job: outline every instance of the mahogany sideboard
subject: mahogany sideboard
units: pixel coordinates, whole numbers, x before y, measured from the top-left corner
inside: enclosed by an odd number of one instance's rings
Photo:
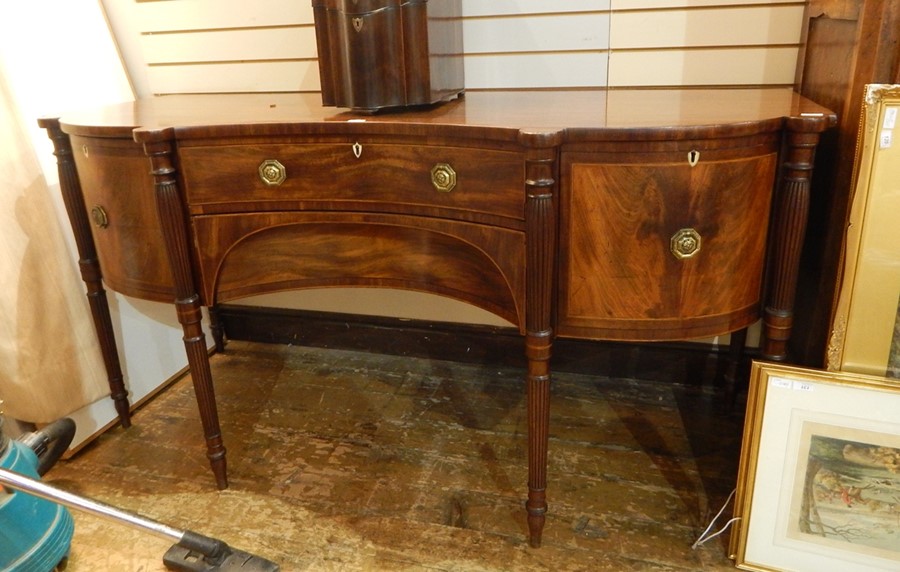
[[[763,357],[785,361],[791,326],[800,251],[807,220],[809,183],[819,134],[837,123],[834,113],[786,89],[768,89],[473,92],[439,105],[368,115],[322,107],[319,94],[192,95],[158,97],[42,120],[55,146],[62,189],[79,250],[81,266],[121,422],[129,425],[128,401],[106,304],[104,286],[128,296],[174,303],[181,324],[211,466],[218,488],[227,488],[226,462],[200,309],[210,307],[213,336],[219,346],[214,309],[219,303],[258,293],[311,287],[372,286],[417,290],[452,297],[496,313],[519,327],[527,359],[528,493],[526,504],[531,545],[539,546],[545,518],[552,344],[555,336],[611,340],[673,340],[745,332],[748,325],[763,319]]]

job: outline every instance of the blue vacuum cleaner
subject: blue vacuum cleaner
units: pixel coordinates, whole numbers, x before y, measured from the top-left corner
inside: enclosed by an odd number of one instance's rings
[[[176,541],[163,557],[163,564],[170,570],[188,572],[279,572],[279,566],[260,557],[232,548],[222,541],[187,530],[181,530],[42,483],[39,479],[58,459],[71,443],[75,427],[71,419],[62,419],[35,433],[30,433],[15,441],[4,438],[0,425],[0,484],[10,491],[0,489],[0,570],[14,572],[46,572],[65,568],[74,529],[72,517],[65,507],[77,509]]]
[[[0,570],[20,572],[46,572],[58,567],[64,567],[74,529],[73,519],[65,508],[51,502],[0,489]],[[75,431],[75,423],[69,419],[59,420],[39,431],[22,436],[19,441],[9,441],[2,432],[2,418],[0,418],[0,470],[37,479],[53,466],[72,441]],[[1,477],[0,484],[6,484]]]

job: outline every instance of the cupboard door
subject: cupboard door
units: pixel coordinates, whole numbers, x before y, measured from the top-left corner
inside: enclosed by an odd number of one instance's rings
[[[719,334],[739,329],[759,318],[772,190],[778,155],[773,151],[752,156],[715,156],[707,161],[701,154],[686,160],[684,153],[673,153],[668,161],[654,153],[646,163],[632,154],[631,162],[598,161],[588,153],[564,153],[562,161],[560,305],[558,332],[562,336],[631,340],[682,339]]]
[[[104,281],[110,289],[132,297],[157,301],[172,302],[175,292],[164,244],[159,229],[160,225],[156,210],[154,185],[147,158],[142,147],[131,139],[71,136],[73,155],[78,174]]]

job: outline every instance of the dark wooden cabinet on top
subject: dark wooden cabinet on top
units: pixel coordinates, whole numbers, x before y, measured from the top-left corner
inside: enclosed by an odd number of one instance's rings
[[[103,301],[102,273],[109,287],[139,298],[174,299],[184,337],[212,469],[219,488],[227,487],[224,439],[220,431],[200,309],[252,294],[305,287],[374,286],[418,290],[456,298],[498,314],[516,325],[525,338],[528,427],[528,517],[531,545],[539,546],[545,518],[550,407],[550,356],[554,337],[627,340],[681,339],[740,331],[762,317],[764,357],[785,361],[815,147],[822,132],[835,124],[835,114],[785,89],[477,92],[441,105],[382,115],[362,115],[322,107],[318,94],[168,96],[78,113],[43,122],[53,140],[90,298]],[[110,373],[123,423],[129,414],[122,379]],[[93,306],[99,332],[112,340],[107,311],[99,301]]]
[[[325,105],[372,111],[379,109],[429,104],[451,99],[464,90],[462,13],[461,0],[312,0],[317,43],[322,100]]]

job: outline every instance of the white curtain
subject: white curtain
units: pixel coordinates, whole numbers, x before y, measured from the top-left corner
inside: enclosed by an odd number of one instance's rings
[[[72,231],[61,228],[50,197],[49,190],[30,140],[19,122],[13,99],[0,67],[0,313],[0,411],[9,417],[33,423],[48,423],[101,398],[109,393],[98,343],[95,336],[83,285],[73,264],[62,233]]]

